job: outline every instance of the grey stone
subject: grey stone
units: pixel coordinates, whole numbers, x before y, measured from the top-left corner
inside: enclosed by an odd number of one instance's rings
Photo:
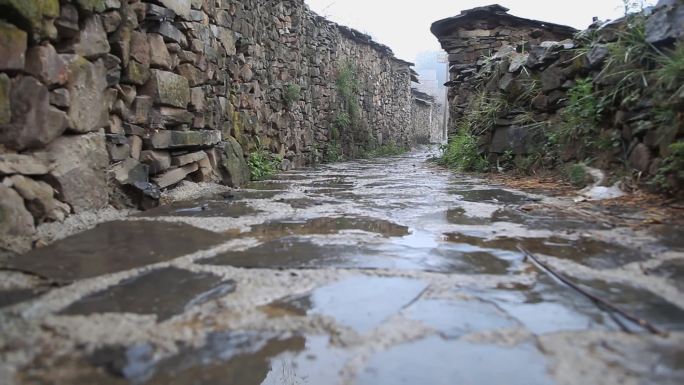
[[[106,168],[109,162],[105,142],[104,134],[92,133],[83,135],[60,137],[48,146],[47,151],[50,157],[55,163],[55,168],[50,172],[48,181],[59,193],[59,200],[69,204],[77,214],[88,210],[101,209],[107,205],[108,199],[106,176]]]
[[[151,76],[149,80],[141,90],[141,94],[147,95],[152,97],[156,104],[182,108],[186,108],[189,102],[190,96],[190,89],[188,80],[183,77],[170,72],[158,70],[151,70]]]
[[[678,3],[673,1],[666,3],[659,3],[655,12],[646,21],[645,31],[646,35],[646,41],[652,44],[657,44],[681,40],[684,36],[684,5],[681,1]]]
[[[210,130],[202,130],[198,131],[161,131],[154,134],[145,142],[151,149],[172,149],[210,146],[218,144],[221,140],[221,132]]]
[[[23,70],[25,65],[27,42],[28,37],[26,33],[13,25],[0,20],[0,71],[13,70]]]
[[[107,150],[111,161],[116,162],[124,160],[130,156],[130,146],[125,136],[121,135],[107,135]],[[114,140],[119,139],[121,140]]]
[[[220,151],[220,170],[223,184],[233,187],[239,187],[249,182],[250,180],[250,170],[245,160],[242,148],[235,138],[229,136],[222,144]]]
[[[107,103],[104,92],[107,87],[106,78],[106,69],[102,59],[92,63],[78,56],[70,56],[69,68],[71,73],[67,86],[71,96],[71,101],[68,112],[71,130],[78,133],[85,133],[95,131],[105,126],[108,121],[108,112]]]
[[[198,151],[200,152],[191,153],[178,156],[172,157],[172,163],[171,161],[172,166],[176,167],[180,166],[184,166],[191,163],[198,162],[208,158],[207,153],[203,151]]]
[[[26,208],[23,200],[19,193],[10,188],[0,184],[0,237],[11,236],[31,236],[35,231],[34,218]]]
[[[0,72],[0,126],[11,123],[11,79],[5,74]]]
[[[107,0],[75,0],[81,10],[92,12],[104,12],[107,8]]]
[[[44,175],[48,173],[52,166],[47,160],[39,157],[25,154],[0,154],[0,174],[9,175],[13,174],[34,175]]]
[[[160,68],[166,70],[170,70],[172,67],[172,59],[170,54],[164,41],[162,36],[158,34],[148,34],[148,36],[150,47],[150,63],[152,67]]]
[[[13,188],[25,199],[26,206],[38,223],[49,221],[63,221],[71,210],[69,206],[55,199],[55,193],[53,187],[44,182],[34,180],[20,175],[16,175],[11,178],[13,184]]]
[[[10,95],[11,119],[9,124],[4,125],[0,133],[0,142],[15,150],[20,150],[43,147],[59,136],[66,130],[68,122],[65,113],[49,105],[49,91],[35,77],[21,76],[13,79]]]
[[[645,144],[639,143],[632,151],[629,157],[629,163],[632,168],[643,173],[648,172],[652,157],[651,151],[649,149]]]
[[[105,55],[110,52],[110,46],[107,38],[107,34],[103,25],[101,17],[98,15],[93,15],[86,19],[84,26],[81,31],[79,37],[79,42],[74,47],[74,52],[89,59],[97,58]]]
[[[187,79],[190,87],[195,87],[201,85],[205,82],[204,75],[195,65],[187,63],[178,66],[177,71],[180,75]]]
[[[60,14],[59,18],[55,21],[55,25],[60,35],[68,38],[72,38],[78,35],[79,31],[78,18],[78,9],[72,4],[66,3],[61,5]]]
[[[123,83],[138,85],[144,85],[150,78],[150,71],[148,67],[134,60],[129,60],[127,65],[124,71],[124,75],[122,79]]]
[[[171,157],[169,153],[161,151],[145,150],[140,153],[140,161],[145,164],[149,166],[149,170],[150,174],[155,175],[160,173],[170,168],[171,166]]]
[[[171,186],[180,182],[186,178],[190,174],[199,170],[199,167],[197,163],[193,163],[182,167],[171,170],[157,177],[153,178],[154,183],[155,183],[161,188],[165,188]]]
[[[111,54],[107,54],[104,58],[105,67],[107,71],[106,79],[108,87],[113,87],[119,85],[121,78],[121,60],[116,56]]]
[[[50,104],[60,108],[69,108],[71,100],[69,91],[65,88],[59,88],[50,92],[49,99]]]
[[[155,4],[146,4],[146,17],[145,15],[146,20],[160,22],[166,20],[173,20],[176,15],[174,11],[168,8],[163,7]]]
[[[561,87],[565,80],[566,80],[562,70],[559,67],[551,66],[542,72],[541,76],[542,90],[543,92],[547,92],[555,90]]]
[[[139,63],[146,67],[150,67],[150,45],[148,41],[147,36],[144,32],[133,31],[131,35],[130,46],[130,57],[135,60]]]
[[[168,21],[163,21],[150,29],[150,32],[154,32],[159,34],[164,37],[166,42],[172,42],[177,43],[183,46],[187,45],[187,41],[183,33],[170,22]]]
[[[131,116],[130,123],[144,125],[149,123],[150,118],[150,114],[152,110],[153,104],[153,100],[150,96],[140,95],[135,98],[133,103]]]
[[[200,112],[204,112],[206,107],[205,104],[206,103],[205,98],[205,93],[201,87],[196,87],[191,89],[190,99],[190,103],[189,107],[191,111]]]
[[[140,183],[145,183],[149,182],[149,169],[147,165],[139,162],[139,161],[129,157],[123,161],[111,167],[109,172],[111,177],[121,185]]]
[[[609,55],[609,51],[607,46],[603,44],[599,44],[592,47],[586,54],[587,62],[591,68],[599,68],[605,61]]]
[[[102,21],[104,29],[106,33],[113,33],[118,29],[121,24],[122,20],[121,13],[117,11],[113,11],[102,14]]]
[[[130,145],[130,154],[131,158],[138,160],[140,160],[140,156],[142,149],[143,145],[143,141],[141,137],[133,135],[128,137]]]
[[[529,131],[523,127],[515,126],[508,126],[506,127],[499,127],[495,130],[490,147],[490,152],[500,154],[510,152],[516,155],[525,155],[530,153],[534,140],[531,136]]]
[[[176,127],[182,125],[187,125],[192,123],[194,116],[192,113],[184,109],[181,109],[169,107],[162,107],[158,110],[161,118],[161,122],[164,127]]]
[[[191,4],[191,0],[159,0],[164,6],[172,10],[176,14],[184,19],[188,20],[190,18]]]

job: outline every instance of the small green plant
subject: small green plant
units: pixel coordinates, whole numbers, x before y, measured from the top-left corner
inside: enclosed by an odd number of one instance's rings
[[[592,181],[591,176],[587,172],[584,164],[578,163],[579,164],[574,164],[567,167],[566,170],[567,177],[569,181],[574,187],[579,188],[583,188],[587,186]]]
[[[335,116],[334,127],[332,127],[336,130],[344,130],[350,127],[352,122],[351,123],[351,118],[349,114],[345,111],[341,111]],[[339,131],[336,131],[338,134],[339,136]]]
[[[655,72],[655,76],[658,84],[665,93],[669,95],[666,102],[672,102],[675,98],[684,99],[684,43],[680,42],[673,50],[658,57],[658,63],[660,66]]]
[[[665,159],[652,180],[651,185],[661,191],[673,192],[678,186],[682,186],[684,183],[684,141],[679,141],[669,146],[670,153],[666,159]]]
[[[338,74],[336,83],[339,95],[342,102],[341,108],[336,119],[336,123],[340,129],[354,128],[359,125],[360,117],[361,116],[358,97],[360,86],[356,66],[350,62],[345,62],[340,65],[338,69]]]
[[[399,146],[395,144],[384,144],[373,149],[367,152],[365,155],[370,158],[379,157],[394,156],[404,154],[409,150],[403,146]]]
[[[335,139],[326,146],[323,152],[323,163],[331,163],[338,162],[344,160],[342,148],[340,144]]]
[[[466,171],[485,172],[489,170],[490,166],[488,160],[479,152],[478,139],[474,135],[466,131],[459,131],[457,135],[451,138],[448,144],[442,148],[442,155],[438,162],[443,165],[461,171]]]
[[[289,107],[290,107],[301,98],[301,86],[294,84],[287,84],[283,89],[283,102]]]
[[[277,174],[280,169],[281,161],[279,158],[269,153],[262,149],[258,149],[250,154],[248,160],[248,167],[249,165],[252,180],[262,180],[267,179]]]
[[[561,128],[557,138],[551,138],[561,144],[567,144],[573,141],[578,141],[585,144],[587,148],[593,148],[594,137],[597,133],[601,114],[600,103],[594,90],[593,80],[589,78],[577,80],[576,84],[568,91],[568,104],[561,113]]]

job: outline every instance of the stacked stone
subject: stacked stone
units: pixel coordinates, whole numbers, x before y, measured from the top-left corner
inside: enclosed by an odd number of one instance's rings
[[[441,43],[448,52],[451,65],[450,93],[452,133],[477,89],[497,94],[512,102],[532,79],[539,84],[539,93],[526,108],[520,108],[496,119],[494,130],[483,134],[480,140],[483,150],[493,161],[503,154],[526,155],[540,151],[539,131],[517,122],[528,120],[553,123],[561,119],[559,113],[568,99],[568,92],[576,83],[577,79],[601,79],[601,74],[609,54],[608,43],[615,42],[627,26],[626,18],[604,24],[597,22],[587,30],[579,33],[579,39],[563,39],[568,35],[556,32],[561,28],[550,29],[546,23],[537,22],[537,28],[493,6],[475,10],[474,17],[467,17],[472,11],[465,11],[461,16],[437,23],[451,24],[452,28],[447,32],[441,28],[436,28]],[[669,152],[669,145],[682,138],[681,124],[674,128],[657,124],[652,100],[643,100],[635,104],[625,104],[604,119],[611,124],[600,133],[603,138],[624,144],[604,151],[598,160],[601,166],[608,168],[616,164],[622,165],[626,156],[629,166],[643,177],[654,176]],[[645,35],[647,42],[666,52],[672,49],[684,39],[684,6],[681,1],[661,0],[646,18]],[[580,162],[590,155],[581,153],[583,146],[566,146],[561,153],[563,162]],[[586,48],[586,55],[578,55],[577,48],[586,43],[588,34],[595,36],[595,43]],[[616,78],[599,80],[594,86],[610,89],[620,79]],[[554,40],[542,41],[549,33],[556,36]],[[517,29],[507,28],[513,21],[518,25]],[[502,28],[506,28],[505,35],[513,38],[502,38]],[[544,27],[548,34],[541,33]]]
[[[417,89],[412,89],[411,123],[415,140],[417,144],[428,144],[437,142],[435,139],[439,136],[439,132],[435,132],[439,129],[437,107],[434,97]]]
[[[325,20],[309,10],[302,0],[284,0],[266,3],[256,0],[0,0],[0,189],[2,209],[12,213],[0,222],[0,234],[31,235],[36,225],[111,204],[119,207],[155,205],[162,189],[169,188],[184,180],[221,182],[236,187],[250,180],[245,155],[260,148],[282,156],[284,169],[316,162],[316,154],[332,140],[331,125],[342,106],[336,84],[338,70],[343,62],[355,63],[360,83],[358,99],[363,123],[342,134],[343,146],[351,156],[383,142],[410,143],[410,63],[396,59],[388,48],[374,42],[367,36]],[[301,90],[296,100],[286,103],[284,93],[292,85]]]

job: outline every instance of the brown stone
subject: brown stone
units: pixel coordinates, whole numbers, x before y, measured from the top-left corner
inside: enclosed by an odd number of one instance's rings
[[[0,174],[9,175],[13,174],[34,175],[44,175],[48,173],[52,167],[49,162],[42,158],[35,156],[24,154],[0,154]]]
[[[652,157],[651,152],[647,146],[643,143],[639,143],[632,151],[629,157],[629,163],[632,168],[643,173],[648,172]]]
[[[162,36],[158,34],[148,34],[149,43],[150,47],[150,63],[153,68],[158,68],[166,70],[171,70],[173,64],[171,56],[164,41]]]
[[[130,46],[130,57],[134,59],[139,63],[146,67],[150,67],[150,45],[148,41],[147,36],[144,32],[133,31],[131,35]]]
[[[177,168],[169,171],[157,177],[153,178],[153,181],[161,188],[165,188],[178,183],[186,178],[190,174],[194,172],[198,171],[199,167],[197,163],[193,163],[179,168]]]
[[[69,91],[64,88],[60,88],[50,92],[49,99],[50,104],[60,108],[69,108],[71,100]]]
[[[65,131],[67,121],[64,113],[49,105],[49,91],[35,77],[21,76],[13,79],[10,95],[11,119],[9,124],[4,125],[0,133],[0,142],[15,150],[20,150],[43,147],[59,136]]]
[[[221,140],[221,134],[219,131],[207,130],[202,130],[198,131],[161,131],[153,134],[147,142],[148,146],[154,149],[173,149],[195,147],[212,146],[218,144]]]
[[[11,24],[6,23],[0,19],[0,71],[15,70],[23,70],[25,65],[25,56],[27,45],[27,40],[28,36],[25,32]]]
[[[147,150],[141,152],[140,157],[141,162],[148,165],[149,167],[150,174],[155,175],[160,173],[170,168],[171,166],[171,157],[168,152]]]
[[[103,14],[102,17],[103,26],[106,32],[109,33],[115,32],[119,27],[121,25],[122,19],[120,12],[116,11],[112,11]]]
[[[138,85],[144,85],[150,78],[150,71],[148,67],[140,63],[135,60],[129,60],[127,66],[124,71],[124,75],[122,79],[123,83]]]
[[[198,151],[200,152],[191,153],[178,156],[172,157],[172,166],[176,167],[180,166],[184,166],[191,163],[198,162],[202,160],[207,159],[207,154],[203,151]]]
[[[187,79],[190,87],[195,87],[200,85],[205,82],[204,75],[197,67],[192,64],[186,63],[187,64],[182,64],[178,66],[177,71],[180,75]]]
[[[0,126],[11,123],[11,79],[5,73],[0,73]]]
[[[49,44],[35,46],[28,50],[27,55],[27,60],[25,70],[29,73],[36,77],[42,82],[48,86],[65,84],[68,79],[69,74],[67,65],[64,61],[58,54],[53,46]]]
[[[50,157],[55,163],[55,168],[50,172],[48,181],[59,193],[59,199],[72,206],[73,210],[76,214],[89,210],[100,209],[106,206],[108,202],[108,198],[106,178],[106,168],[109,162],[105,144],[104,134],[92,133],[83,135],[60,137],[48,146],[47,150]]]
[[[105,90],[107,88],[106,77],[106,69],[102,59],[92,63],[78,56],[73,55],[68,57],[70,75],[67,87],[71,96],[71,101],[68,112],[70,123],[70,129],[77,133],[85,133],[95,131],[107,125],[108,119],[108,111]]]
[[[170,72],[158,70],[151,70],[151,75],[150,79],[145,85],[141,91],[142,94],[151,96],[156,104],[181,108],[186,108],[189,102],[190,96],[190,90],[188,80],[183,77]]]
[[[107,54],[110,52],[110,47],[105,29],[102,23],[102,18],[98,15],[93,15],[86,19],[85,23],[79,35],[79,41],[74,47],[74,53],[90,59],[98,58]]]
[[[7,236],[31,236],[35,231],[34,218],[26,208],[22,197],[13,189],[0,184],[0,214],[0,238]]]
[[[11,178],[14,188],[25,200],[26,206],[38,223],[49,221],[63,221],[70,212],[70,207],[54,198],[55,193],[53,187],[44,182],[34,180],[20,175],[16,175]]]
[[[191,124],[194,117],[192,113],[184,109],[181,109],[169,107],[162,107],[158,110],[161,118],[161,122],[164,127],[176,127],[182,125],[187,125]]]
[[[133,135],[128,137],[130,145],[130,154],[131,158],[138,160],[140,160],[141,153],[143,145],[143,140],[138,136]]]

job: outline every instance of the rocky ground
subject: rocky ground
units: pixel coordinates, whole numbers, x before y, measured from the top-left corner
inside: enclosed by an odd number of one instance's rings
[[[209,190],[211,194],[200,198],[190,184],[167,200],[185,199],[144,213],[132,213],[3,263],[0,280],[0,383],[7,384],[390,384],[681,384],[684,380],[684,288],[681,283],[684,258],[682,227],[669,217],[636,210],[626,205],[609,208],[545,192],[525,192],[442,170],[425,161],[431,154],[420,152],[398,157],[350,162],[287,173],[238,191]],[[649,322],[664,333],[653,334],[604,309],[549,277],[517,249],[523,247],[589,292]]]

